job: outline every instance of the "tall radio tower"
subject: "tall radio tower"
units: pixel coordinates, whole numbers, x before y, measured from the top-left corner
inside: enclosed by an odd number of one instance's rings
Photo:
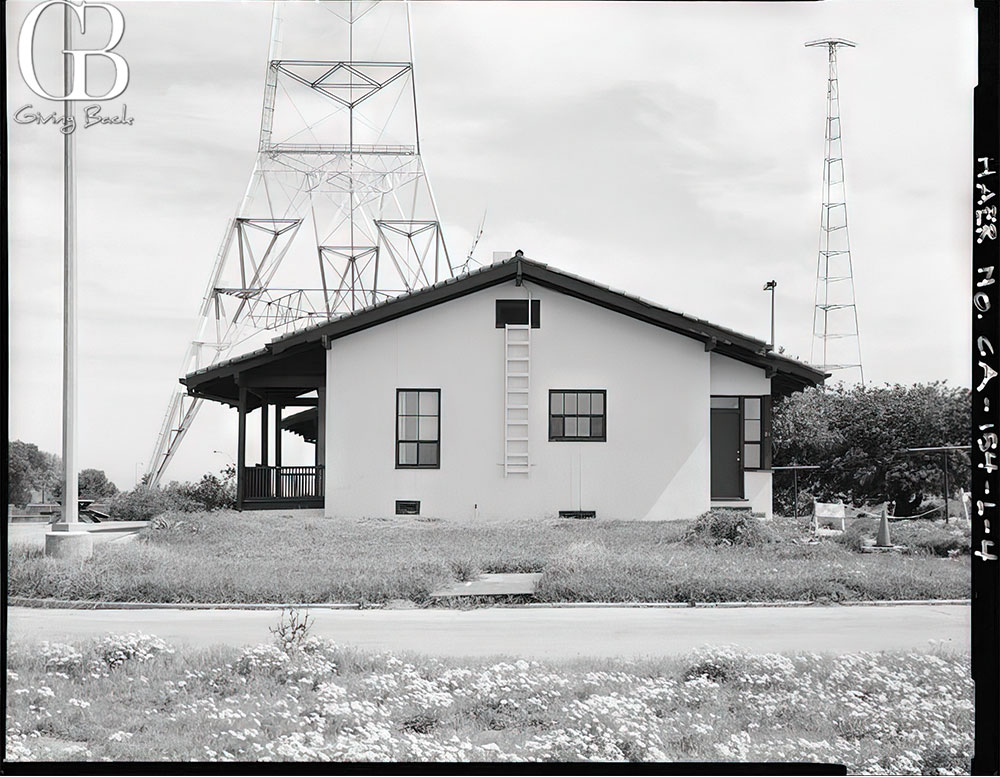
[[[436,204],[421,160],[417,121],[409,2],[334,1],[318,3],[274,3],[257,156],[246,192],[234,217],[228,223],[211,271],[199,312],[197,329],[180,369],[182,375],[225,360],[237,347],[241,353],[277,334],[333,319],[454,275],[442,234]],[[201,402],[180,388],[173,391],[148,469],[149,485],[157,484],[195,418]]]
[[[823,190],[814,310],[813,331],[810,361],[830,373],[857,371],[863,386],[864,379],[848,228],[837,65],[837,51],[839,47],[855,47],[855,43],[838,37],[806,42],[807,47],[824,47],[828,48],[829,61]],[[817,361],[817,349],[821,350],[821,361]]]

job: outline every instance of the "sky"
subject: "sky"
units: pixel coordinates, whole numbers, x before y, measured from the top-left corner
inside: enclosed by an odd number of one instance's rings
[[[422,155],[452,257],[465,257],[487,212],[475,259],[489,263],[493,251],[512,251],[764,340],[769,339],[770,299],[761,286],[776,279],[776,341],[789,356],[809,359],[819,232],[827,74],[825,49],[804,48],[805,41],[838,36],[858,43],[838,58],[848,209],[865,378],[871,384],[938,381],[968,387],[972,105],[976,73],[976,16],[972,0],[831,0],[799,3],[413,2],[414,67]],[[131,67],[127,91],[100,106],[103,116],[126,114],[133,123],[78,128],[79,463],[104,470],[120,488],[130,488],[148,461],[186,349],[220,240],[244,193],[255,158],[272,3],[117,0],[127,24],[118,51]],[[34,2],[8,2],[6,7],[9,164],[9,435],[56,453],[61,447],[62,136],[55,125],[12,121],[24,105],[46,116],[61,105],[33,95],[21,77],[16,58],[17,35]],[[236,454],[236,412],[207,402],[165,478],[187,480],[223,468]],[[36,64],[42,84],[58,84],[57,11],[49,10],[35,37]],[[331,36],[310,41],[326,59],[344,59]],[[98,11],[90,11],[86,41],[107,39]],[[100,62],[90,74],[97,94],[111,72]]]

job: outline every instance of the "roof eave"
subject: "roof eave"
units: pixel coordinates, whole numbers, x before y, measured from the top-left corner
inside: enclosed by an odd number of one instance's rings
[[[511,280],[529,281],[705,343],[706,349],[769,370],[770,376],[787,375],[789,380],[782,382],[782,387],[820,385],[828,375],[801,362],[777,355],[762,341],[684,314],[672,311],[640,298],[549,267],[545,264],[521,257],[515,257],[378,304],[327,323],[316,325],[275,339],[260,350],[190,374],[181,380],[195,396],[200,391],[197,386],[256,367],[292,350],[328,346],[330,341]]]

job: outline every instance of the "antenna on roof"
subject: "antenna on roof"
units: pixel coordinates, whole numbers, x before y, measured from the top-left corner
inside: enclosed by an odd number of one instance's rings
[[[474,263],[482,267],[482,263],[475,259],[473,255],[477,245],[484,233],[484,229],[487,216],[487,209],[484,213],[478,231],[469,250],[465,261],[459,269],[463,273],[468,271],[470,263]]]

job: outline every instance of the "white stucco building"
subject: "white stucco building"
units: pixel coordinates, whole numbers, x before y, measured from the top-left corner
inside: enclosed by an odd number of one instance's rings
[[[565,513],[624,520],[691,519],[715,505],[743,506],[771,515],[770,399],[823,381],[822,371],[774,353],[762,342],[518,256],[472,273],[273,341],[262,350],[184,377],[190,394],[228,403],[240,410],[239,484],[242,508],[320,504],[330,518],[413,514],[459,520],[554,517]],[[279,429],[316,442],[316,467],[282,467]],[[259,411],[264,444],[257,465],[245,466],[247,413]],[[286,407],[307,407],[287,417]]]

